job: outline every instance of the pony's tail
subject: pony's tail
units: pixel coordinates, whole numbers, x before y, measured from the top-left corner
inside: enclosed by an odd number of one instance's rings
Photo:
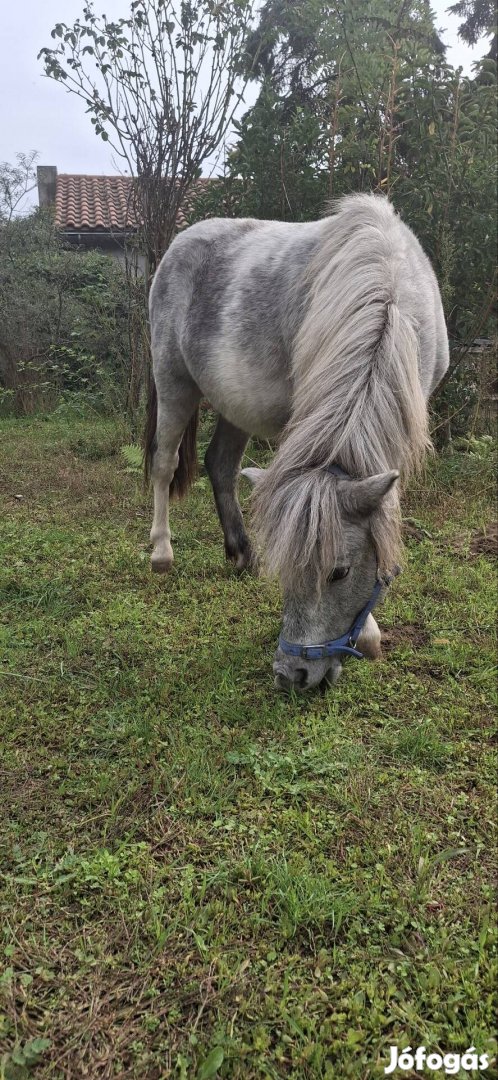
[[[157,446],[156,434],[157,426],[157,390],[153,374],[150,371],[150,377],[148,395],[146,418],[143,441],[144,449],[144,478],[146,486],[150,482],[152,462],[154,453]]]
[[[186,494],[196,477],[198,468],[197,451],[197,433],[199,417],[199,408],[197,407],[188,424],[183,434],[179,449],[179,462],[170,485],[169,492],[171,498],[181,498]],[[153,374],[151,373],[150,379],[146,421],[144,435],[144,472],[146,485],[150,481],[153,458],[157,447],[157,417],[158,411],[157,390]]]
[[[170,485],[169,493],[171,498],[182,498],[188,491],[197,476],[198,469],[197,446],[197,434],[199,418],[199,408],[198,406],[190,419],[182,437],[179,449],[179,462]]]

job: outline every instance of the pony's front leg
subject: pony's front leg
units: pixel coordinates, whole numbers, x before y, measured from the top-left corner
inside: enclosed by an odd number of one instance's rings
[[[197,408],[200,395],[198,389],[193,387],[179,400],[168,394],[159,394],[155,446],[152,456],[151,469],[154,497],[154,513],[150,539],[153,549],[151,557],[151,568],[158,573],[166,573],[171,567],[173,560],[169,522],[169,505],[170,493],[183,494],[194,478],[196,461],[195,446],[197,423]]]
[[[224,535],[226,556],[240,570],[250,567],[255,560],[245,529],[241,511],[237,498],[236,490],[240,464],[248,439],[248,435],[219,416],[213,436],[205,456],[205,465],[212,484],[217,511]]]
[[[358,648],[368,657],[372,659],[379,659],[381,656],[381,634],[376,620],[370,612],[360,635],[357,644]]]

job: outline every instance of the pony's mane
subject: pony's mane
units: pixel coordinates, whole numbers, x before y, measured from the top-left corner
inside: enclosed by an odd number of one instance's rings
[[[335,462],[356,479],[397,468],[404,479],[421,463],[428,445],[427,411],[419,379],[417,334],[413,323],[400,304],[398,291],[399,275],[409,273],[405,259],[406,245],[412,237],[383,196],[348,196],[337,204],[335,213],[324,224],[324,239],[310,262],[302,285],[308,296],[307,311],[294,342],[292,364],[294,390],[292,414],[276,455],[254,494],[255,521],[268,572],[279,575],[284,587],[292,587],[303,573],[313,571],[319,586],[340,554],[342,540],[341,519],[337,498],[337,479],[323,468]],[[395,487],[370,520],[380,569],[389,569],[400,558],[399,497]]]

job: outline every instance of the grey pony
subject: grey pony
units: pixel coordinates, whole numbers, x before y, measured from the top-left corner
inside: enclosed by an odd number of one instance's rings
[[[416,237],[383,196],[360,195],[343,198],[327,216],[315,222],[296,224],[248,219],[210,219],[186,229],[175,240],[159,265],[149,294],[153,372],[146,439],[146,457],[154,489],[151,562],[155,572],[168,572],[173,560],[169,524],[169,497],[184,494],[195,475],[195,444],[199,401],[205,396],[219,416],[205,459],[224,536],[226,554],[240,570],[253,564],[253,554],[235,492],[242,458],[249,436],[279,437],[278,449],[268,470],[243,469],[254,486],[254,522],[263,564],[280,579],[283,591],[283,635],[287,641],[312,645],[344,635],[370,595],[378,575],[392,568],[400,553],[399,477],[403,481],[421,462],[428,446],[427,401],[448,367],[448,341],[440,295],[434,272]],[[273,665],[278,687],[306,689],[324,680],[334,682],[342,668],[337,657],[309,661],[277,651]],[[380,631],[370,614],[358,645],[368,656],[380,655]],[[331,464],[339,465],[351,479],[327,471]]]

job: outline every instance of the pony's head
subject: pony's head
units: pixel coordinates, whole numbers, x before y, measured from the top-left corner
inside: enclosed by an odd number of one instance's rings
[[[263,563],[270,574],[279,577],[283,592],[282,638],[288,642],[310,647],[338,639],[349,632],[358,614],[370,599],[379,575],[391,570],[399,555],[399,516],[396,484],[398,471],[389,471],[357,480],[338,476],[323,468],[311,468],[281,477],[277,484],[270,470],[246,469],[242,471],[255,486],[255,516],[261,544]],[[310,658],[290,654],[278,647],[273,667],[278,688],[306,690],[325,680],[335,682],[341,670],[341,661],[338,655]],[[371,617],[357,645],[367,655],[374,656],[379,654],[379,633]]]

